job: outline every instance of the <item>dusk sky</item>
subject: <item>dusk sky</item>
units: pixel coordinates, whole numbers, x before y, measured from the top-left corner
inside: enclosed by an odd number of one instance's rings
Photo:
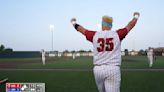
[[[112,30],[116,30],[125,27],[128,23],[133,17],[133,12],[137,11],[140,12],[140,17],[137,24],[122,42],[122,50],[127,49],[131,50],[134,49],[136,50],[145,49],[149,47],[160,47],[158,46],[164,47],[164,0],[0,0],[0,44],[2,44],[9,48],[13,48],[14,51],[29,51],[27,50],[34,51],[32,50],[39,51],[42,49],[49,51],[52,49],[51,44],[52,39],[51,38],[52,33],[49,28],[50,24],[54,25],[54,29],[53,33],[54,39],[53,41],[54,45],[54,50],[60,50],[58,51],[69,50],[92,50],[92,44],[86,40],[84,36],[76,31],[71,25],[70,20],[72,17],[76,17],[78,23],[87,28],[91,30],[100,31],[97,25],[101,23],[101,19],[103,15],[108,15],[114,18]]]

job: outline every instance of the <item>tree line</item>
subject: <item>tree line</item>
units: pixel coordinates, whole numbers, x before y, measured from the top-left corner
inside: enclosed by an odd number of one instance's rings
[[[1,45],[0,46],[0,50],[1,54],[3,52],[13,52],[13,49],[11,48],[6,48],[3,44]]]

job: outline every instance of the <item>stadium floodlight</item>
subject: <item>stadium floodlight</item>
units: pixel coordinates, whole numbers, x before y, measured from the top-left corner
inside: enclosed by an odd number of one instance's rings
[[[52,49],[52,53],[53,51],[53,37],[54,25],[50,24],[49,28],[52,34],[51,43]]]
[[[50,24],[50,25],[49,28],[50,26],[50,31],[54,31],[54,25]]]

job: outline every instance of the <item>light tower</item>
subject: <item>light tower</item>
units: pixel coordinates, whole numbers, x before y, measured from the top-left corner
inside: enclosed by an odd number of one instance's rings
[[[51,40],[52,52],[54,51],[53,46],[53,37],[54,25],[51,24],[49,27],[52,34],[51,33],[52,37],[51,35]]]

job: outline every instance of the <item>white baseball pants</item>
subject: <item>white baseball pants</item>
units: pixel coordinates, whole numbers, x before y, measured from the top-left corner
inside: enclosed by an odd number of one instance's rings
[[[98,88],[99,92],[120,92],[120,87],[121,77],[120,70],[120,66],[114,66],[106,65],[103,65],[99,66],[95,66],[93,70],[95,78],[96,84]]]
[[[42,57],[42,62],[44,66],[45,64],[45,57]]]
[[[152,67],[153,63],[153,56],[148,56],[149,63],[149,67]]]

